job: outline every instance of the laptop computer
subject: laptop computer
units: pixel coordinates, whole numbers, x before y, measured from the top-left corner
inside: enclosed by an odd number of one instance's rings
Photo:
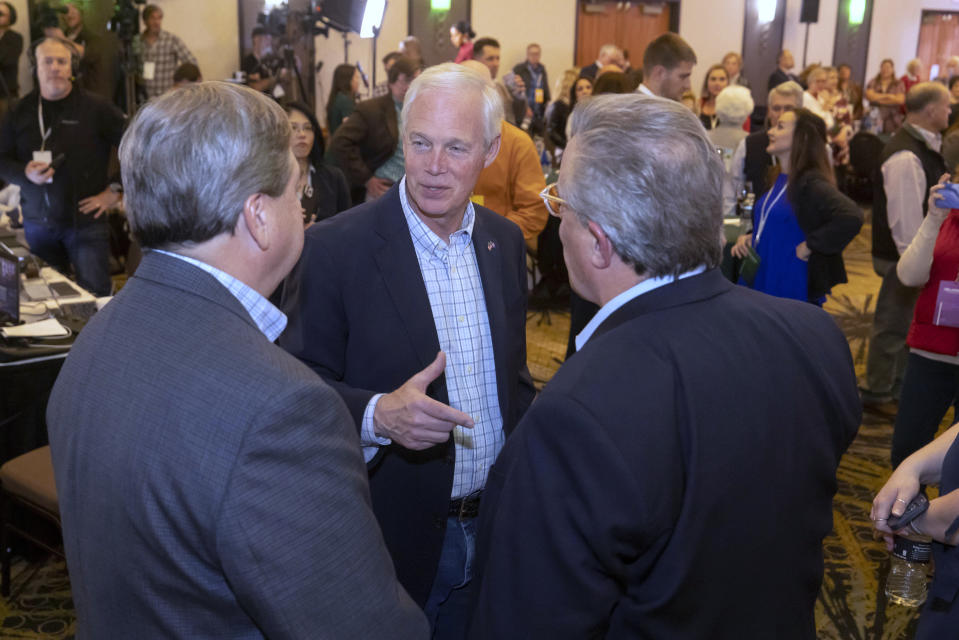
[[[0,249],[0,324],[19,324],[20,282],[19,261],[17,257]]]

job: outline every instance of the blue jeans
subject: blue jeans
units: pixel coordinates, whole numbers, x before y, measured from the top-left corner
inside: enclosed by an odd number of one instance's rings
[[[109,230],[105,216],[101,220],[78,227],[66,226],[53,226],[24,219],[25,238],[31,252],[65,275],[69,275],[72,263],[78,285],[97,296],[108,296],[111,291],[111,282],[109,269]]]
[[[474,590],[472,581],[473,573],[472,566],[475,556],[475,519],[468,519],[460,521],[454,517],[449,517],[447,524],[440,561],[430,594],[424,607],[424,611],[430,623],[433,638],[437,640],[461,640],[466,637],[469,614]]]

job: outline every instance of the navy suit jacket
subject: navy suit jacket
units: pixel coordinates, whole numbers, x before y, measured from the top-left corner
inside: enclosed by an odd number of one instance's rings
[[[398,183],[382,197],[313,226],[307,232],[303,256],[285,285],[283,305],[291,320],[279,343],[322,376],[343,396],[359,429],[365,409],[374,394],[393,391],[432,362],[440,348],[427,292],[400,201]],[[382,448],[370,465],[370,484],[374,508],[401,582],[420,605],[426,602],[439,560],[452,490],[455,449],[452,440],[423,451],[410,451],[395,444]],[[472,237],[487,308],[495,358],[498,395],[505,433],[509,434],[531,402],[535,391],[526,366],[526,287],[525,243],[517,225],[484,207],[474,206],[476,217]],[[444,375],[429,386],[427,394],[441,402],[449,402]]]
[[[52,393],[47,414],[68,566],[77,612],[77,638],[425,638],[429,629],[423,614],[399,586],[370,505],[365,470],[349,415],[338,395],[298,361],[268,341],[236,298],[210,274],[177,258],[148,252],[134,275],[117,296],[84,327],[64,365]]]
[[[860,424],[861,409],[847,340],[830,317],[814,305],[771,297],[728,283],[716,269],[666,285],[633,299],[605,320],[585,345],[560,368],[514,432],[492,470],[481,509],[478,560],[483,570],[473,638],[815,638],[813,607],[823,575],[822,540],[831,529],[837,465]]]

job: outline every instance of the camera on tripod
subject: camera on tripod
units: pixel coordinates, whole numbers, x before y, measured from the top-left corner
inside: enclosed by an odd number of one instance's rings
[[[118,0],[115,5],[115,10],[113,15],[108,22],[108,29],[116,34],[117,38],[122,42],[127,43],[131,42],[133,38],[139,31],[139,25],[140,13],[137,5],[145,5],[147,0]]]

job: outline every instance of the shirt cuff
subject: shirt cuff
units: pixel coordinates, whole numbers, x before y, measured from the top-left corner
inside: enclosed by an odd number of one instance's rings
[[[373,396],[369,402],[363,414],[360,436],[361,445],[364,449],[371,448],[375,451],[377,447],[392,444],[392,439],[377,436],[374,431],[374,424],[373,417],[377,403],[384,394],[380,393]]]

